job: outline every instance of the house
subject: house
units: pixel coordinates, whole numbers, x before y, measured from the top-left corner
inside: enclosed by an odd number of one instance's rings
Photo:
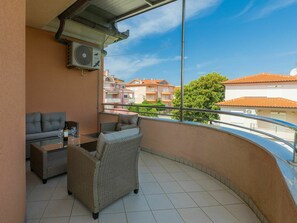
[[[142,80],[138,79],[134,79],[127,84],[126,87],[134,92],[135,98],[135,103],[141,103],[145,100],[149,102],[150,103],[155,103],[160,99],[162,103],[166,105],[167,106],[171,106],[174,93],[174,86],[168,83],[168,81],[164,80],[158,80],[150,79],[152,80],[146,79]]]
[[[250,114],[268,117],[277,119],[297,124],[297,76],[263,73],[259,74],[243,77],[223,82],[225,89],[225,101],[218,103],[222,111],[228,111],[232,112]],[[228,123],[264,131],[272,134],[276,134],[280,137],[291,140],[293,140],[294,135],[291,130],[261,121],[253,120],[240,117],[233,117],[226,115],[220,115],[220,121],[224,123]]]
[[[108,70],[104,71],[104,103],[108,103],[129,104],[134,103],[134,92],[126,87],[126,83],[123,80],[119,79],[112,75],[110,75]]]

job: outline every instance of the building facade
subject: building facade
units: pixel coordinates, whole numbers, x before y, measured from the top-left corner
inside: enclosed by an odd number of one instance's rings
[[[108,70],[104,71],[104,103],[126,104],[130,104],[135,102],[134,96],[134,92],[131,90],[126,88],[126,84],[123,80],[119,79],[112,75],[110,75]]]
[[[263,73],[254,75],[223,82],[225,89],[225,101],[218,103],[222,111],[226,111],[263,116],[277,119],[297,124],[297,76],[282,75]],[[220,115],[220,121],[224,123],[228,123],[267,132],[278,136],[282,138],[292,140],[294,136],[292,131],[286,128],[277,126],[266,122],[250,119],[225,115]]]
[[[134,79],[126,85],[126,87],[134,92],[135,99],[135,103],[141,103],[145,100],[152,104],[157,102],[160,99],[162,103],[166,105],[167,106],[172,106],[172,101],[174,93],[174,86],[168,83],[168,81],[164,80],[148,80],[146,79],[142,80],[138,79]]]

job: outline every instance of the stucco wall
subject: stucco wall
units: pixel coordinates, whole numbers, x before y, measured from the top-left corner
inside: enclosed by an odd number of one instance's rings
[[[67,114],[67,120],[71,120],[78,121],[80,125],[80,129],[81,133],[92,133],[97,131],[97,92],[98,86],[97,82],[98,76],[98,71],[86,72],[84,76],[81,75],[81,71],[77,69],[68,69],[66,66],[66,47],[54,40],[54,33],[26,27],[26,112],[46,112],[65,111]]]
[[[226,85],[225,88],[225,100],[230,100],[235,98],[246,97],[277,97],[288,98],[286,99],[297,101],[297,84],[288,83],[264,84],[258,84],[252,83],[254,84],[246,84]]]
[[[237,188],[238,188],[250,198],[269,222],[274,223],[291,223],[296,222],[297,216],[297,209],[295,204],[276,162],[273,156],[264,149],[254,143],[234,135],[214,129],[201,126],[194,126],[181,123],[168,122],[149,119],[141,119],[140,124],[140,128],[144,135],[141,145],[143,147],[158,152],[163,153],[182,158],[201,165],[215,171],[218,175],[227,179]],[[100,114],[100,120],[106,121],[115,119],[115,115]]]
[[[0,213],[0,223],[23,223],[25,214],[25,139],[25,0],[1,0],[0,17],[0,28],[1,32],[0,43],[0,125]]]

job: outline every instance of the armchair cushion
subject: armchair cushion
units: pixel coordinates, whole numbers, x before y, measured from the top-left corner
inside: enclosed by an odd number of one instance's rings
[[[38,112],[34,112],[36,113],[27,113],[26,116],[26,134],[41,133],[41,122],[40,124],[41,118],[41,114]]]
[[[119,122],[118,122],[116,127],[116,131],[119,131],[130,128],[134,128],[137,127],[138,118],[138,114],[134,115],[130,115],[120,114],[119,117]],[[126,127],[130,125],[131,125],[131,127]]]
[[[133,136],[138,135],[140,132],[139,128],[131,128],[133,129],[129,129],[117,132],[106,134],[101,133],[99,136],[97,143],[97,148],[95,156],[97,159],[101,160],[102,156],[104,152],[104,148],[106,143],[112,141],[121,139],[126,138]]]
[[[42,121],[42,130],[45,131],[52,131],[62,129],[64,128],[66,119],[66,113],[64,112],[54,112],[50,113],[43,113],[41,117]]]

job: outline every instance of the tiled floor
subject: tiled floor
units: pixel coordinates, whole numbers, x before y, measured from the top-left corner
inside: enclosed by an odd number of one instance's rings
[[[35,174],[30,171],[29,162],[27,162],[27,206],[26,223],[91,223],[95,222],[106,223],[213,223],[229,223],[238,222],[249,223],[260,222],[252,211],[231,191],[219,182],[204,173],[185,165],[147,153],[141,152],[139,163],[140,192],[136,195],[132,193],[126,196],[104,209],[99,215],[99,220],[93,220],[91,216],[91,212],[86,209],[84,205],[72,196],[68,196],[67,191],[67,174],[50,179],[47,184],[43,185],[41,181]]]

